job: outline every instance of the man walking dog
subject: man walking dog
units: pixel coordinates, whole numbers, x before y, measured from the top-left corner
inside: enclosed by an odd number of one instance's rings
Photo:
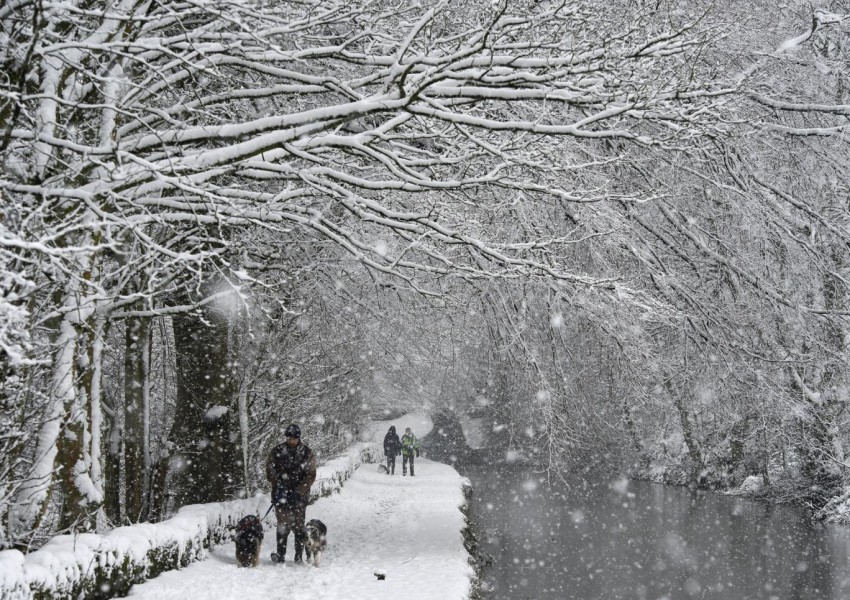
[[[301,442],[301,428],[293,422],[285,430],[285,442],[275,447],[269,457],[266,467],[267,478],[272,483],[272,499],[277,519],[277,547],[271,558],[273,562],[283,563],[286,551],[287,541],[290,531],[294,534],[295,553],[294,558],[295,563],[301,563],[306,534],[305,527],[306,507],[309,500],[310,489],[316,478],[316,458],[311,449]]]

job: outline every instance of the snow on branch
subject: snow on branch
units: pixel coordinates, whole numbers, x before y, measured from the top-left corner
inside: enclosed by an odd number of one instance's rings
[[[810,30],[799,36],[787,40],[780,45],[776,51],[776,55],[797,48],[806,42],[820,29],[825,25],[838,24],[850,19],[847,15],[840,15],[819,9],[813,12],[812,23]]]

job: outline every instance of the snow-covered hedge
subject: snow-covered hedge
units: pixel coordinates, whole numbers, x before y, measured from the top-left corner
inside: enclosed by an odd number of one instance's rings
[[[248,499],[182,507],[174,517],[160,523],[147,523],[117,528],[105,535],[91,534],[65,535],[55,537],[42,548],[26,555],[16,550],[0,551],[0,598],[6,600],[62,598],[107,598],[126,595],[131,586],[169,570],[182,567],[205,557],[207,548],[230,540],[237,520],[248,514],[264,514],[270,505],[270,497],[266,494]],[[319,467],[316,481],[311,492],[311,502],[340,490],[343,484],[363,462],[374,462],[377,452],[376,445],[359,443],[353,446],[343,455]]]
[[[354,445],[344,454],[320,466],[317,471],[317,478],[311,489],[310,503],[321,497],[329,496],[333,493],[339,492],[344,481],[351,477],[356,469],[363,463],[370,463],[379,462],[383,450],[375,443],[365,443],[361,442]]]

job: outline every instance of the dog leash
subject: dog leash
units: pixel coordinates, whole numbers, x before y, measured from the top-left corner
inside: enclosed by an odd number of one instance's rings
[[[272,502],[269,508],[260,520],[261,521],[265,520],[265,519],[274,507],[274,502]]]

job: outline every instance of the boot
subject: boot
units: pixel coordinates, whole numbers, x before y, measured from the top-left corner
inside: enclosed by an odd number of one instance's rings
[[[295,550],[294,563],[300,563],[303,561],[302,556],[304,543],[300,538],[296,537],[295,542],[295,547],[294,545]]]
[[[277,535],[277,552],[271,554],[271,560],[276,563],[283,563],[285,558],[286,550],[286,537],[283,537],[279,532]]]

